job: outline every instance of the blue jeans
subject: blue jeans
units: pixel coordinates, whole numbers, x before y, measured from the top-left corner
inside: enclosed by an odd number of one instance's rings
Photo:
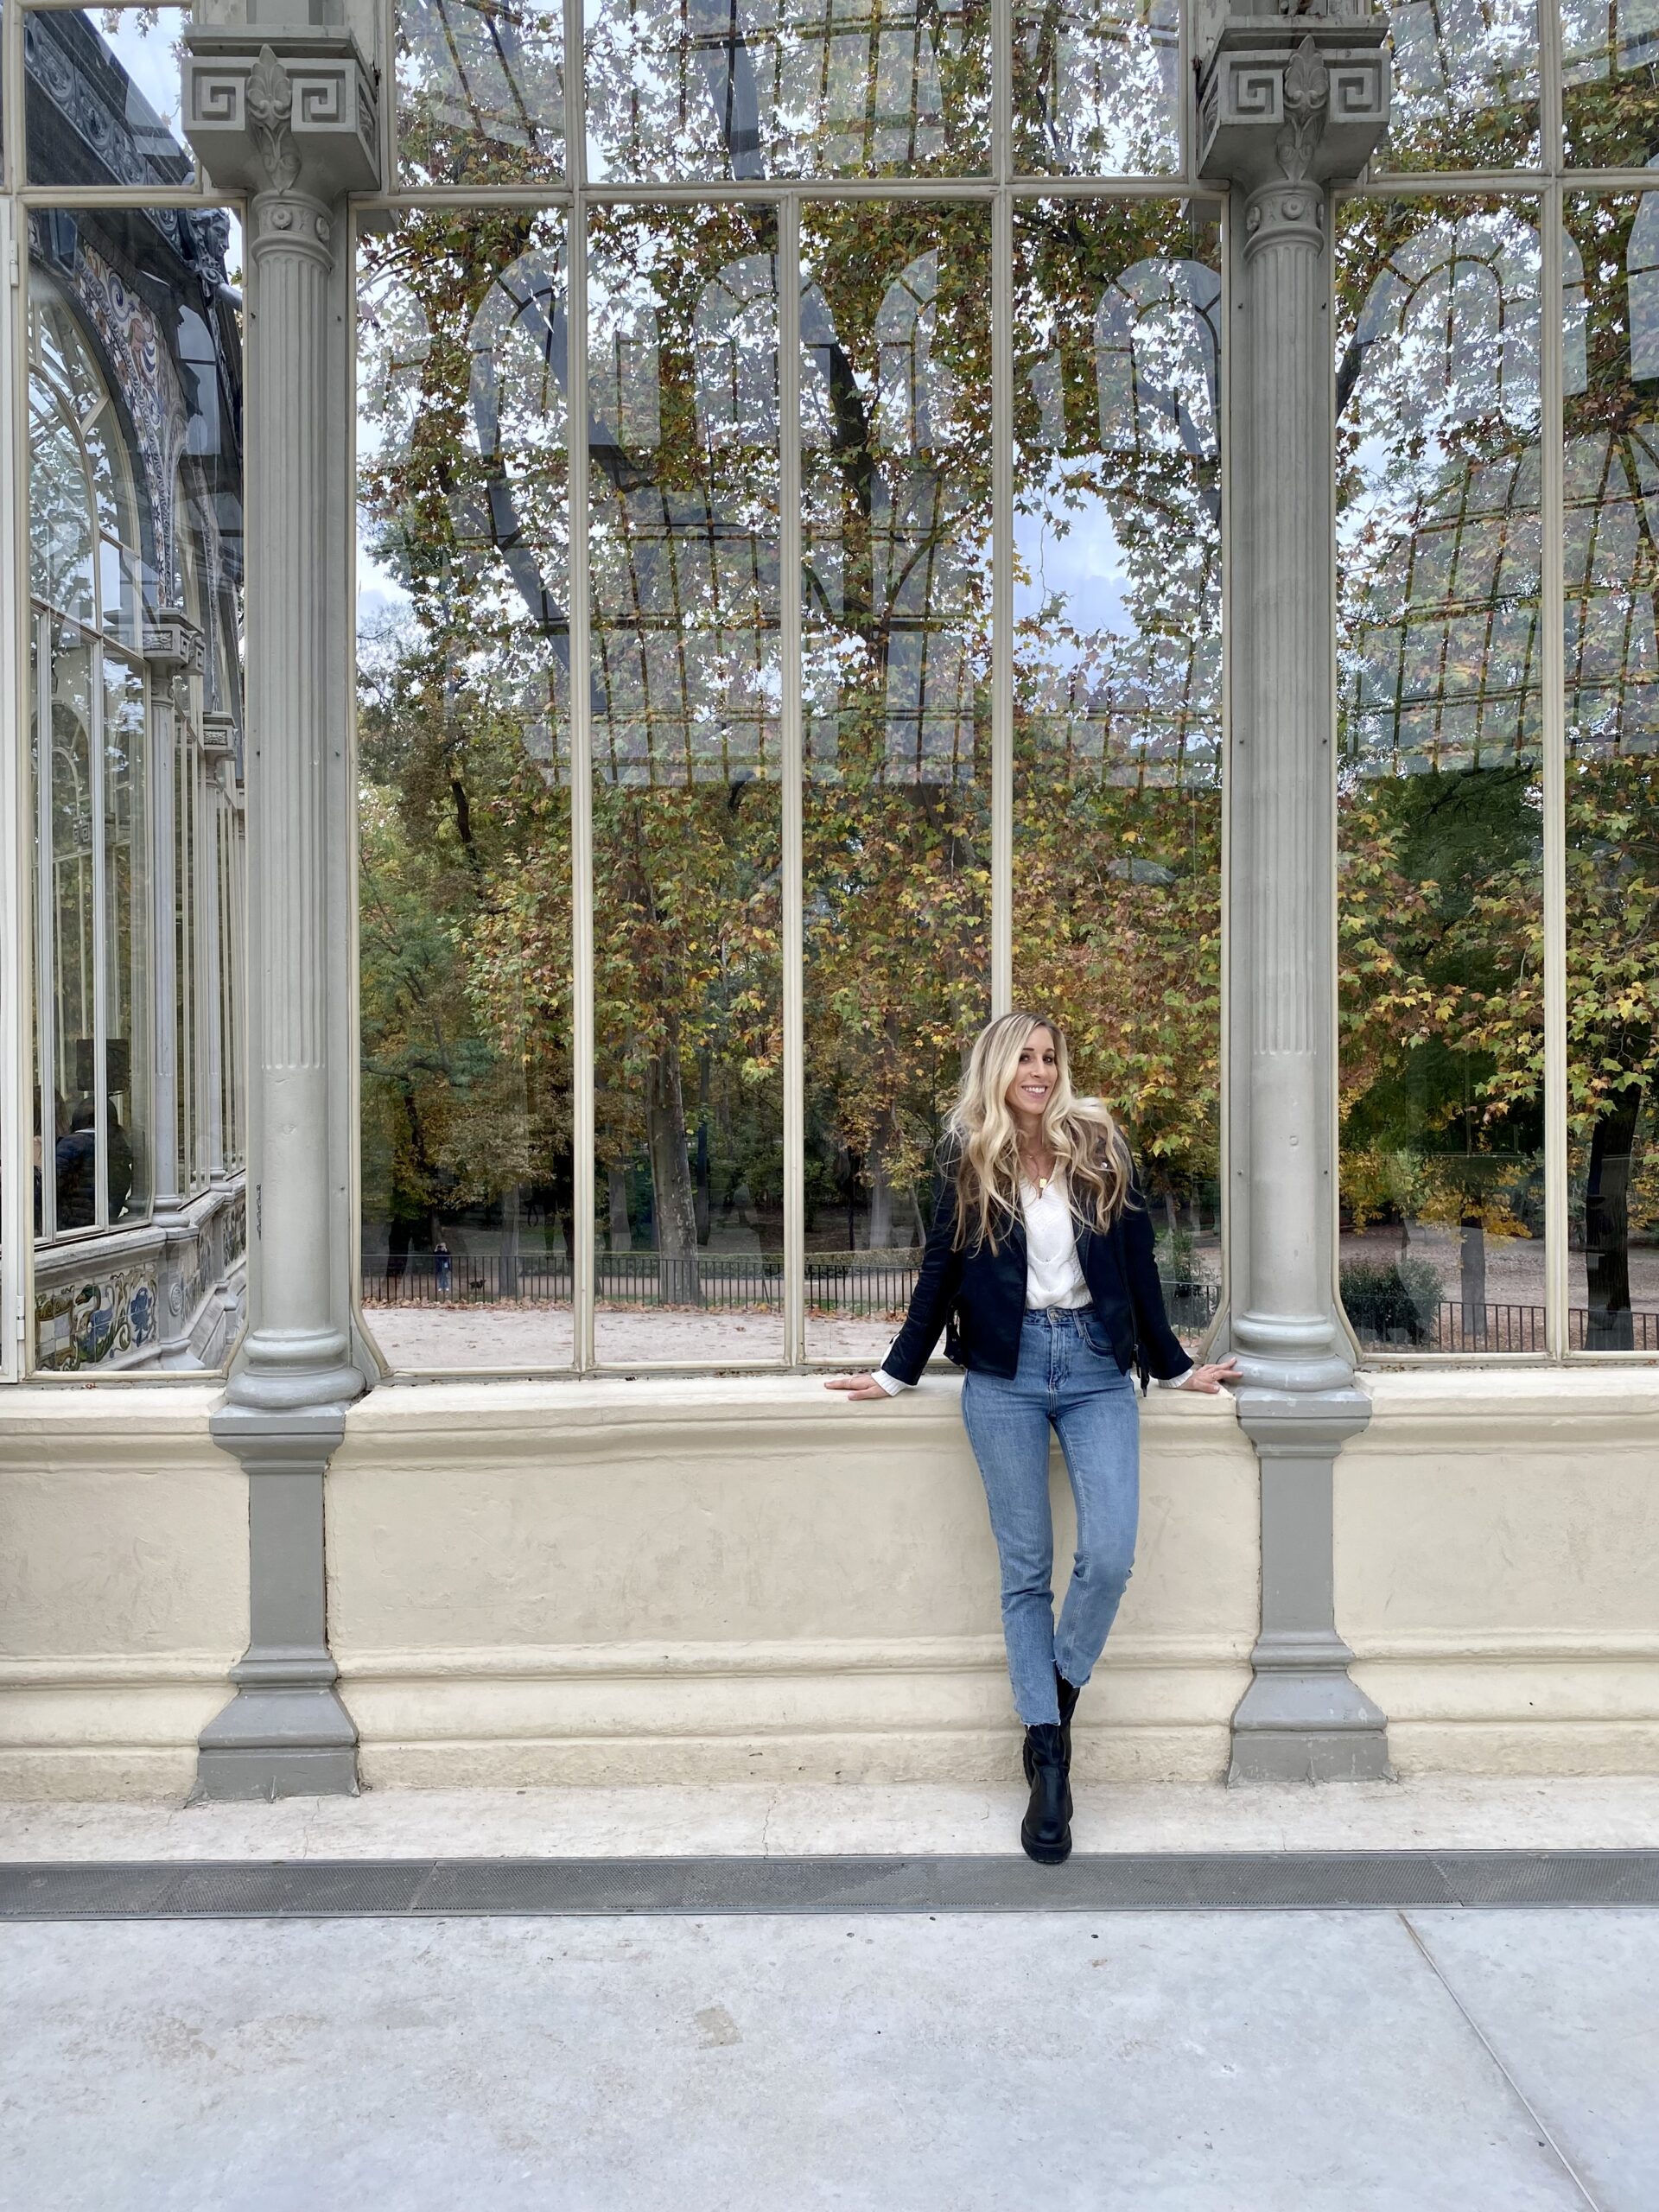
[[[1138,1413],[1131,1379],[1121,1370],[1090,1308],[1027,1312],[1022,1326],[1017,1375],[1011,1380],[980,1372],[968,1373],[961,1393],[963,1417],[983,1480],[1001,1564],[1001,1614],[1016,1710],[1027,1726],[1058,1721],[1055,1669],[1081,1688],[1102,1652],[1132,1569],[1138,1516]],[[1052,1589],[1053,1538],[1049,1492],[1050,1426],[1058,1435],[1076,1503],[1078,1543],[1057,1633]]]

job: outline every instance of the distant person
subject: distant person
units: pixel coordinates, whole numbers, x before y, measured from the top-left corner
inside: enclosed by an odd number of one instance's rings
[[[1138,1414],[1131,1370],[1210,1395],[1239,1377],[1236,1361],[1195,1366],[1168,1326],[1154,1261],[1154,1235],[1126,1142],[1104,1104],[1071,1093],[1065,1037],[1052,1021],[1016,1011],[991,1022],[976,1038],[941,1153],[946,1178],[904,1325],[879,1371],[832,1379],[827,1386],[863,1401],[886,1397],[916,1384],[943,1331],[949,1357],[965,1369],[961,1413],[983,1479],[1001,1567],[1002,1620],[1014,1701],[1026,1731],[1023,1768],[1032,1792],[1020,1835],[1027,1854],[1042,1865],[1060,1864],[1071,1853],[1071,1720],[1081,1691],[1100,1656],[1131,1572],[1138,1516]],[[1050,1427],[1058,1434],[1077,1505],[1076,1561],[1056,1632],[1052,1585],[1053,1539],[1049,1496]]]
[[[110,1222],[122,1218],[127,1210],[134,1180],[134,1158],[130,1144],[123,1128],[112,1097],[108,1103],[106,1117],[106,1179]]]
[[[96,1220],[96,1109],[89,1098],[78,1103],[73,1109],[69,1130],[57,1141],[55,1157],[57,1228],[60,1231],[92,1226]]]

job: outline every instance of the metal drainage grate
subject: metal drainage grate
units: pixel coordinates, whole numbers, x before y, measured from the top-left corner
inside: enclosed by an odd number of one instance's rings
[[[1659,1851],[1552,1852],[1135,1853],[1075,1856],[1060,1869],[1042,1869],[1014,1856],[433,1859],[18,1863],[0,1866],[0,1919],[291,1918],[963,1912],[1367,1910],[1427,1907],[1659,1906]]]

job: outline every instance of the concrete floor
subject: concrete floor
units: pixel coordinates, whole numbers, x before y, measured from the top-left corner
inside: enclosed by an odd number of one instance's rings
[[[0,1929],[0,2212],[1492,2212],[1659,2208],[1659,1912],[1428,1912],[10,1925]],[[1013,1792],[749,1789],[378,1795],[270,1807],[35,1806],[0,1813],[0,1851],[11,1859],[507,1852],[1007,1849]],[[1440,1783],[1320,1791],[1108,1790],[1080,1809],[1078,1845],[1096,1850],[1656,1843],[1659,1779],[1589,1783]]]
[[[1026,2212],[1029,2207],[1183,2212],[1651,2212],[1659,2201],[1659,1914],[1389,1914],[967,1918],[14,1926],[0,1933],[10,2023],[0,2066],[0,2204],[14,2212],[312,2212],[346,2204],[401,2212]]]

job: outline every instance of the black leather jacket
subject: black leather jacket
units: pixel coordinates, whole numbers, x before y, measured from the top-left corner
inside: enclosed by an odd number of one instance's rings
[[[961,1367],[1011,1379],[1016,1371],[1026,1303],[1027,1255],[1023,1221],[1016,1219],[999,1239],[999,1248],[954,1249],[957,1192],[954,1160],[945,1159],[944,1179],[905,1324],[881,1364],[887,1372],[906,1383],[916,1383],[944,1331],[947,1357]],[[1169,1327],[1156,1268],[1152,1224],[1137,1185],[1109,1231],[1103,1236],[1077,1219],[1077,1254],[1096,1313],[1122,1370],[1172,1381],[1194,1364]]]

